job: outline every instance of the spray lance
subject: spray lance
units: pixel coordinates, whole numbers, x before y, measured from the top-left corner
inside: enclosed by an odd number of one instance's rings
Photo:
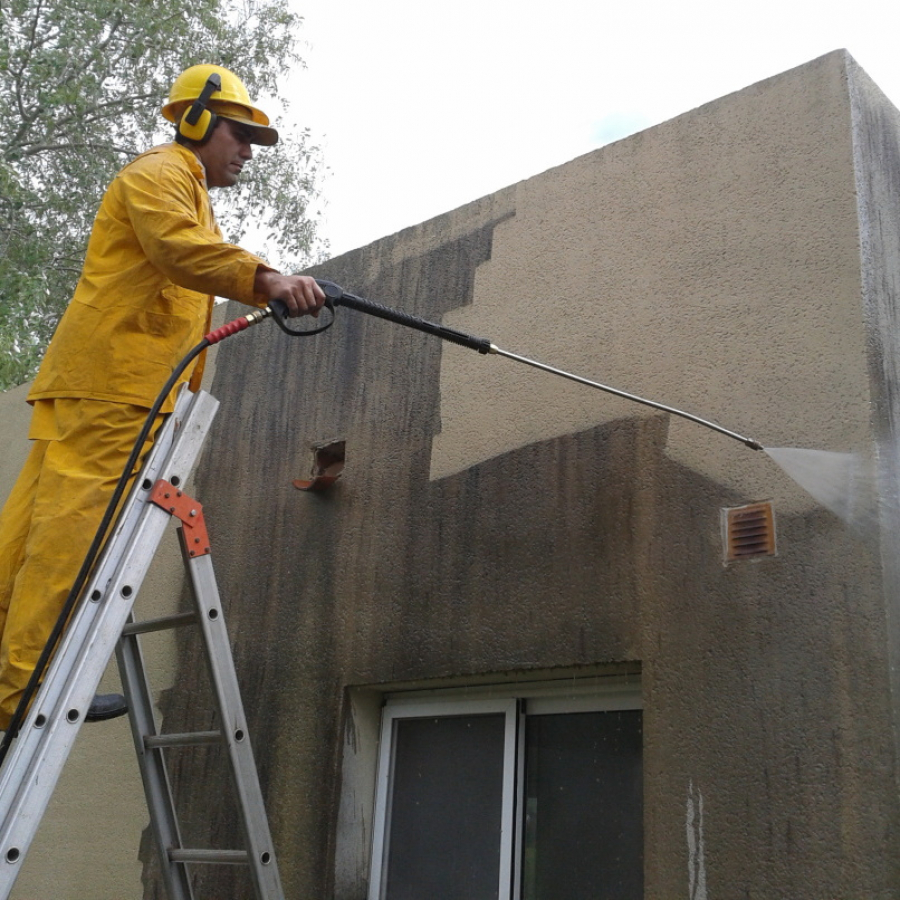
[[[273,315],[278,325],[290,335],[320,333],[332,325],[337,306],[343,306],[417,330],[477,351],[482,354],[496,354],[587,386],[685,419],[729,437],[754,450],[761,450],[814,499],[845,522],[860,536],[867,539],[877,528],[881,498],[873,462],[866,454],[833,452],[791,447],[765,447],[757,441],[690,413],[574,374],[500,348],[487,339],[473,336],[449,327],[436,324],[346,292],[332,281],[317,280],[326,296],[326,322],[316,327],[293,329],[286,324],[287,307],[279,301],[273,301],[264,315]]]
[[[764,450],[763,446],[758,442],[691,413],[599,383],[500,348],[487,339],[474,336],[449,327],[437,324],[346,292],[335,283],[324,280],[316,280],[326,296],[325,308],[329,311],[324,315],[331,317],[323,323],[309,328],[287,326],[287,306],[281,301],[275,300],[270,303],[270,310],[276,322],[283,331],[292,336],[306,336],[321,333],[333,324],[337,306],[342,306],[424,332],[483,354],[496,354],[587,386],[678,416],[715,431],[740,442],[754,450]]]

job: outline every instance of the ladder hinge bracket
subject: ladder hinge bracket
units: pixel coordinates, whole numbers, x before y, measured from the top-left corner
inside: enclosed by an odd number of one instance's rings
[[[200,503],[166,480],[160,479],[154,484],[149,500],[179,520],[182,525],[182,540],[187,554],[192,558],[210,554],[210,543],[202,507]]]

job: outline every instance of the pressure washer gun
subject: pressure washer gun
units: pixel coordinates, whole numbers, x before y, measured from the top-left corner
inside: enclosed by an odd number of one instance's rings
[[[283,301],[277,300],[269,302],[276,322],[285,333],[294,336],[304,336],[318,334],[328,329],[334,322],[336,306],[342,306],[436,336],[442,339],[477,351],[485,355],[493,351],[489,340],[473,336],[449,327],[437,324],[346,292],[335,283],[324,280],[316,280],[326,297],[325,307],[330,313],[330,319],[319,326],[294,329],[287,326],[287,308]]]
[[[573,381],[686,419],[737,440],[754,450],[764,450],[763,445],[717,424],[681,410],[602,384],[499,348],[487,339],[474,336],[443,325],[437,324],[346,292],[338,285],[329,281],[316,279],[326,296],[324,307],[329,318],[323,324],[314,319],[305,328],[311,317],[301,317],[295,321],[301,324],[293,328],[288,325],[288,312],[286,304],[279,300],[270,301],[269,310],[279,327],[290,336],[309,336],[322,333],[334,324],[337,306],[342,306],[416,330],[424,332],[483,354],[496,354]]]

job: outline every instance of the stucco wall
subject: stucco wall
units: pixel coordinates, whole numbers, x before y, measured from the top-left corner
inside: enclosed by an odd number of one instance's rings
[[[878,87],[857,67],[852,67],[851,95],[853,99],[853,128],[859,210],[864,319],[866,323],[870,380],[872,387],[874,452],[880,482],[881,556],[884,573],[885,636],[888,644],[896,757],[900,761],[900,562],[894,537],[900,533],[900,467],[897,460],[900,443],[900,324],[897,301],[900,296],[900,171],[900,116],[892,105],[885,102]],[[900,790],[900,771],[894,770]]]
[[[349,699],[399,686],[478,683],[625,666],[640,670],[643,685],[646,897],[687,896],[686,804],[703,795],[705,876],[710,896],[898,896],[898,811],[888,628],[895,529],[864,543],[808,496],[764,454],[689,423],[345,310],[332,332],[308,342],[262,328],[224,348],[212,392],[224,402],[203,462],[200,486],[213,527],[239,667],[253,711],[253,729],[288,896],[363,897],[367,848],[364,815],[348,823],[340,810],[372,800],[353,765],[354,739],[365,731]],[[317,271],[356,293],[489,337],[495,344],[705,416],[772,446],[872,453],[880,446],[896,377],[874,362],[896,358],[890,313],[880,320],[872,311],[897,295],[892,225],[869,226],[895,201],[897,114],[844,52],[836,52],[324,265]],[[720,509],[764,497],[775,501],[779,557],[724,567],[719,526]],[[306,495],[290,484],[310,471],[310,444],[335,438],[347,440],[346,475],[330,494]],[[196,662],[187,650],[181,662],[185,690],[168,698],[172,722],[189,706]],[[180,780],[196,809],[205,808],[208,787],[186,769]],[[222,896],[240,893],[224,875],[203,873],[204,888]],[[883,153],[861,148],[877,120]]]

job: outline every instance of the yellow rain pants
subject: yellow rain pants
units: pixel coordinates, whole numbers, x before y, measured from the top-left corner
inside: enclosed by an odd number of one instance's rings
[[[36,402],[29,436],[33,441],[31,452],[0,516],[0,731],[7,727],[79,571],[148,411],[140,406],[83,399],[60,399]],[[159,416],[151,433],[155,432],[163,418]]]

